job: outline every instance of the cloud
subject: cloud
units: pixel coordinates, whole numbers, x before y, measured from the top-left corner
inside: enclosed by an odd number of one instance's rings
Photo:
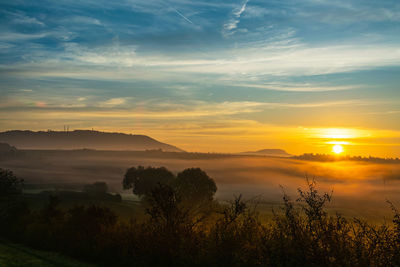
[[[9,100],[0,106],[0,111],[11,111],[18,110],[22,112],[28,112],[35,111],[37,107],[45,108],[53,113],[63,113],[80,114],[79,116],[114,118],[116,117],[125,118],[135,117],[138,118],[184,118],[207,117],[257,113],[271,110],[288,109],[292,110],[299,109],[312,109],[326,107],[365,106],[377,104],[376,101],[360,100],[326,101],[328,102],[304,102],[300,103],[278,102],[235,101],[212,102],[189,100],[185,103],[163,102],[156,100],[141,101],[134,103],[128,103],[131,97],[119,98],[111,98],[105,101],[88,103],[85,106],[79,103],[65,102],[55,99],[46,101],[46,105],[39,105],[31,106],[30,101],[20,102],[13,102]],[[88,99],[84,97],[76,99],[80,102]]]
[[[240,18],[241,14],[245,11],[247,3],[249,2],[249,0],[245,0],[245,1],[239,11],[235,12],[232,13],[238,18]]]
[[[128,98],[112,98],[100,103],[100,106],[113,107],[122,105],[126,103],[127,99]]]
[[[367,113],[369,114],[372,115],[385,115],[400,114],[400,110],[390,110],[386,111],[372,112]]]
[[[278,48],[274,48],[255,51],[252,48],[242,49],[238,57],[235,50],[227,51],[214,60],[210,60],[201,64],[193,64],[190,60],[179,62],[183,68],[180,68],[179,63],[172,61],[170,63],[171,70],[189,72],[226,74],[233,75],[270,75],[285,76],[315,75],[335,73],[340,73],[377,68],[387,66],[400,66],[400,49],[396,46],[380,44],[381,45],[340,45],[313,47],[308,47],[304,45],[300,47]],[[174,64],[178,65],[176,68]]]
[[[40,21],[35,18],[25,16],[21,16],[19,17],[14,19],[13,22],[19,24],[34,24],[42,26],[46,26],[45,25],[44,23]]]
[[[332,45],[308,47],[305,44],[257,47],[249,47],[241,49],[227,49],[223,51],[210,52],[207,58],[201,53],[182,54],[174,56],[158,53],[150,54],[138,53],[136,46],[121,46],[117,45],[90,49],[72,43],[65,46],[65,52],[56,54],[47,60],[40,51],[37,56],[33,50],[30,59],[32,63],[7,65],[3,67],[3,71],[9,71],[9,75],[26,75],[40,77],[60,77],[115,80],[128,79],[160,81],[193,81],[198,79],[203,81],[208,79],[210,83],[218,84],[235,85],[283,91],[327,91],[356,89],[357,85],[344,85],[340,86],[304,84],[295,86],[289,85],[275,85],[270,82],[263,83],[266,76],[303,76],[342,73],[393,66],[400,66],[400,50],[397,45],[383,44],[376,44],[372,45],[364,44]]]
[[[243,12],[245,12],[247,4],[248,4],[249,0],[245,0],[240,9],[233,12],[232,11],[232,16],[223,26],[223,30],[222,32],[224,37],[234,34],[238,24],[240,22],[240,18]]]
[[[36,39],[40,39],[45,37],[48,36],[48,33],[26,33],[8,32],[3,32],[1,36],[0,37],[0,41],[24,41]]]
[[[3,13],[11,17],[11,22],[17,24],[27,24],[34,25],[45,26],[45,24],[41,21],[34,17],[28,16],[23,12],[17,11],[19,12],[13,12],[4,11],[0,12]]]
[[[296,13],[300,17],[305,17],[322,22],[336,25],[356,23],[384,22],[382,21],[391,22],[400,22],[400,6],[397,2],[390,5],[381,5],[373,1],[367,2],[363,2],[361,6],[357,1],[337,1],[315,0],[306,0],[306,7],[312,7],[310,8],[303,8]]]
[[[319,85],[317,85],[308,83],[304,84],[280,84],[276,83],[266,84],[253,84],[249,83],[243,84],[240,83],[233,85],[236,86],[251,88],[257,88],[269,90],[281,91],[304,92],[320,92],[335,91],[350,90],[357,89],[361,87],[361,85],[333,86]]]
[[[80,24],[80,26],[83,24],[89,24],[98,25],[102,25],[101,21],[98,19],[90,17],[82,16],[71,16],[73,17],[68,17],[68,18],[63,20],[64,23],[76,24]]]
[[[35,106],[41,108],[45,108],[47,105],[47,103],[43,101],[39,101],[35,103]]]
[[[73,61],[93,64],[96,65],[124,67],[130,67],[134,65],[140,65],[141,63],[136,56],[135,49],[137,49],[133,46],[128,46],[120,47],[118,43],[111,46],[94,49],[89,49],[82,47],[75,43],[69,43],[65,45],[65,49],[66,53],[65,56],[73,60]]]

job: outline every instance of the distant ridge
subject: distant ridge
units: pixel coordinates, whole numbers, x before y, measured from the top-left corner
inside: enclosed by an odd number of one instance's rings
[[[261,150],[255,151],[251,151],[243,152],[240,154],[257,155],[274,156],[285,157],[289,157],[293,155],[287,153],[285,150],[279,149],[263,149]]]
[[[82,149],[113,150],[160,150],[171,152],[183,152],[183,150],[171,145],[160,142],[146,135],[135,135],[129,134],[104,132],[89,130],[77,130],[68,132],[64,131],[45,131],[11,130],[13,131],[0,132],[0,141],[11,145],[19,149]]]

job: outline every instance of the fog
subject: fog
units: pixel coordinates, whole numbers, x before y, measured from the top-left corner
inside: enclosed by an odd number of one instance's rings
[[[332,207],[351,216],[365,216],[379,218],[390,215],[390,209],[385,200],[389,200],[400,207],[400,197],[398,193],[400,188],[400,164],[380,164],[369,162],[348,161],[326,162],[305,161],[285,158],[219,155],[170,153],[71,151],[25,151],[25,156],[0,161],[0,167],[11,169],[18,176],[25,179],[28,188],[56,188],[79,189],[85,184],[97,181],[105,181],[113,192],[122,192],[121,181],[127,168],[140,165],[157,167],[164,166],[176,173],[186,168],[199,167],[206,171],[217,183],[218,189],[216,196],[218,200],[230,200],[235,195],[241,194],[248,199],[255,197],[262,203],[280,203],[283,191],[296,200],[298,187],[305,188],[307,177],[316,179],[319,191],[333,191],[333,198]]]

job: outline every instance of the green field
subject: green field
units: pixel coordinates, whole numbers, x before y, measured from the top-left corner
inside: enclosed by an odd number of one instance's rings
[[[49,266],[58,266],[62,267],[71,266],[77,267],[90,266],[95,266],[90,264],[85,263],[63,256],[57,253],[51,252],[47,252],[33,249],[17,244],[13,243],[0,239],[0,266],[11,266],[9,267],[18,266],[41,266],[45,267]]]

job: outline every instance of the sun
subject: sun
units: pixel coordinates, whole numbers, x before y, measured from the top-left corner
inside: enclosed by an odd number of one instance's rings
[[[343,147],[341,145],[337,144],[332,147],[332,151],[337,154],[339,154],[343,152]]]

